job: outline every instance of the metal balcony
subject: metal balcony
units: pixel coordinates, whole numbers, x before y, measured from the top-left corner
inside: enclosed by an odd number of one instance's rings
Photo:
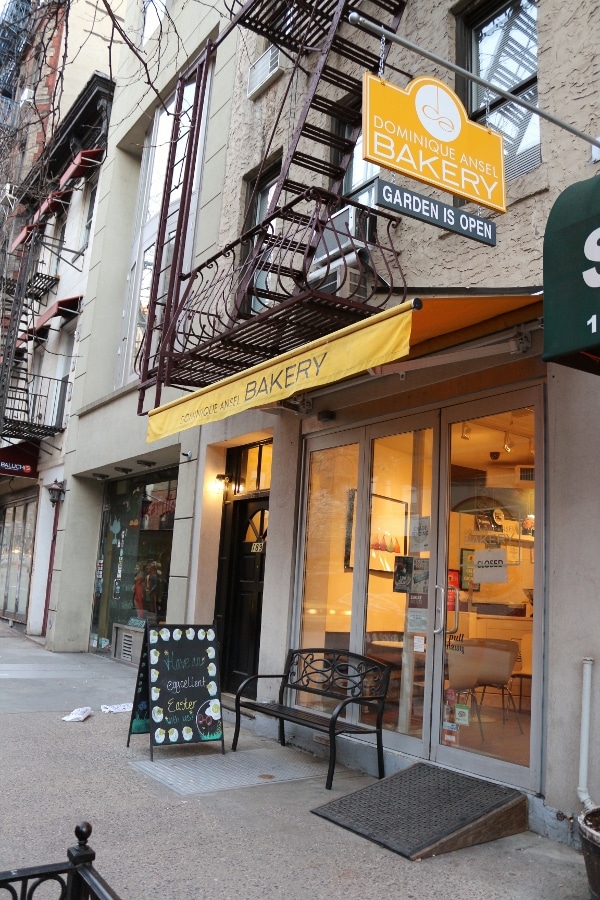
[[[62,431],[67,390],[67,379],[57,379],[46,377],[37,377],[28,381],[21,379],[8,387],[1,437],[25,440],[38,441],[56,434]]]
[[[182,278],[186,288],[162,319],[163,307],[154,310],[142,350],[145,356],[147,379],[141,386],[143,390],[156,383],[187,388],[201,388],[375,314],[385,306],[393,294],[402,293],[404,283],[394,239],[398,219],[386,213],[313,189],[276,211],[263,222]]]

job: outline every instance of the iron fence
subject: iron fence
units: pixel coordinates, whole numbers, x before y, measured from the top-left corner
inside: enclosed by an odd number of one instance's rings
[[[92,826],[85,821],[75,828],[78,845],[67,850],[68,862],[24,868],[0,872],[0,897],[7,896],[16,900],[36,900],[36,895],[45,900],[120,900],[119,896],[92,866],[96,853],[86,844],[92,832]]]

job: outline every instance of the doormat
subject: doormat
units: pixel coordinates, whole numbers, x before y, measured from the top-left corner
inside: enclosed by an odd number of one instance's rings
[[[477,844],[527,830],[527,801],[523,794],[513,789],[423,763],[418,764],[313,810],[318,815],[412,860]]]
[[[182,795],[192,795],[260,785],[286,782],[316,777],[324,778],[327,771],[327,762],[315,756],[290,747],[277,747],[233,752],[205,754],[200,753],[182,758],[178,758],[130,761],[134,769]]]

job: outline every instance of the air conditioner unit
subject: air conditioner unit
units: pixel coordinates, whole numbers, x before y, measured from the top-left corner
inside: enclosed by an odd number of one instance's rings
[[[330,265],[311,271],[308,278],[308,286],[318,291],[363,303],[368,301],[370,290],[368,281],[369,277],[363,268],[359,267],[356,254],[351,254],[337,260]]]
[[[313,265],[322,265],[348,253],[357,251],[365,246],[365,240],[369,238],[369,234],[374,218],[370,216],[366,224],[364,220],[359,224],[361,211],[353,206],[347,206],[331,217],[330,223],[326,225],[320,242],[317,248],[313,261]]]
[[[252,100],[258,97],[282,74],[284,70],[280,63],[280,49],[271,43],[267,49],[250,67],[248,79],[248,86],[247,97]]]
[[[519,466],[494,466],[487,470],[486,477],[486,486],[490,488],[504,488],[527,487],[535,485],[535,466],[517,465]]]
[[[24,88],[21,94],[20,103],[20,107],[32,105],[34,101],[35,94],[33,88]]]

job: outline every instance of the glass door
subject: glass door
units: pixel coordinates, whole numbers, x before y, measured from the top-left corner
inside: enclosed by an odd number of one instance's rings
[[[438,588],[434,690],[432,700],[432,758],[449,766],[530,789],[538,789],[540,732],[539,666],[534,666],[534,648],[539,655],[539,603],[533,600],[541,597],[540,539],[542,507],[540,492],[535,486],[541,482],[541,454],[535,454],[541,431],[541,405],[539,393],[532,389],[506,396],[445,411],[442,417],[442,460],[446,460],[440,515],[440,562],[437,573]]]
[[[438,415],[432,414],[356,430],[340,435],[314,438],[310,443],[307,461],[307,504],[305,520],[303,586],[300,646],[352,650],[391,664],[391,685],[384,720],[387,745],[424,757],[429,756],[434,608],[434,581],[437,514],[437,473]],[[360,711],[349,708],[348,715],[360,716]],[[308,696],[301,701],[307,705],[315,702]]]
[[[437,415],[395,422],[391,432],[389,423],[369,429],[367,436],[369,449],[370,476],[368,490],[368,563],[360,651],[391,666],[391,683],[384,720],[388,745],[422,757],[428,757],[430,740],[434,613],[437,505]]]
[[[352,650],[391,664],[392,675],[384,719],[386,747],[463,771],[535,790],[539,787],[541,716],[539,664],[541,631],[537,597],[541,597],[541,547],[536,554],[535,539],[541,520],[541,459],[535,456],[542,432],[541,392],[533,389],[327,436],[320,435],[308,442],[300,646]]]

